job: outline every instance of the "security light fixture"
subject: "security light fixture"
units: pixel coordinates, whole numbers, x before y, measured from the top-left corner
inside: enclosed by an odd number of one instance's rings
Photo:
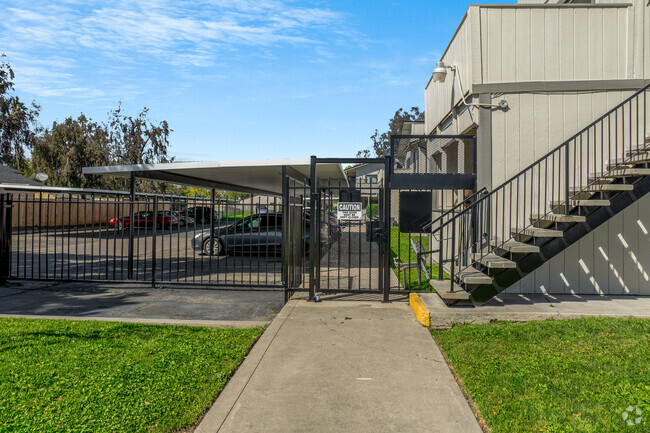
[[[433,75],[433,81],[437,83],[441,83],[445,82],[447,74],[447,69],[452,69],[452,67],[447,66],[444,62],[440,61],[441,62],[437,62],[436,67],[434,70]]]
[[[469,106],[492,108],[496,108],[504,110],[508,110],[508,102],[504,99],[497,104],[483,103],[468,103],[465,97],[459,72],[457,65],[447,65],[442,61],[436,62],[436,65],[432,77],[433,82],[440,83],[444,83],[447,75],[447,70],[451,70],[454,74],[454,79],[457,80],[460,90],[460,94],[464,105]]]

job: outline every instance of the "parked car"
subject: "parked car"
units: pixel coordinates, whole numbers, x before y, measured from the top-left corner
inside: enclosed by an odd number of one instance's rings
[[[189,216],[186,216],[185,213],[181,212],[181,213],[169,211],[159,211],[159,216],[171,216],[175,217],[178,221],[179,226],[184,227],[188,225],[192,225],[195,222],[193,218]]]
[[[215,228],[214,235],[216,241],[212,247],[210,240],[210,230],[204,230],[196,235],[191,243],[193,248],[209,255],[224,255],[239,251],[248,251],[252,250],[265,251],[280,251],[282,246],[282,214],[276,213],[265,213],[261,214],[254,214],[238,220],[229,225]],[[307,229],[303,236],[306,250],[308,250],[309,242],[309,220],[307,220]]]
[[[155,224],[157,228],[172,227],[170,226],[178,225],[178,219],[172,215],[162,215],[160,212],[154,224],[154,215],[152,211],[141,211],[134,214],[133,227],[151,227]],[[116,217],[109,220],[109,225],[112,227],[116,227],[119,229],[127,228],[132,224],[129,216],[124,217]]]
[[[196,206],[192,207],[189,207],[185,213],[188,217],[193,218],[196,222],[201,224],[210,223],[211,207],[207,206]],[[221,217],[217,211],[214,211],[213,217],[213,221],[216,222],[220,221]]]

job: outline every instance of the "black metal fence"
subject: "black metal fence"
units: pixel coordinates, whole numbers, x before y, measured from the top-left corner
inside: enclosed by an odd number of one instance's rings
[[[462,210],[476,199],[476,137],[471,135],[438,136],[434,135],[419,135],[401,136],[391,136],[392,171],[391,176],[391,224],[390,233],[392,266],[401,286],[408,290],[431,290],[431,280],[445,275],[442,269],[448,265],[448,254],[442,255],[442,249],[451,247],[438,235],[437,228]]]
[[[308,279],[309,271],[307,256],[309,249],[308,239],[310,232],[308,213],[310,189],[307,179],[300,181],[284,175],[283,193],[286,203],[283,233],[284,255],[283,260],[285,280],[285,286],[288,292],[287,296],[298,290],[307,290],[309,283]]]
[[[192,197],[146,194],[135,194],[135,200],[129,192],[46,188],[13,188],[4,197],[11,202],[11,252],[9,277],[13,279],[112,282],[138,281],[151,283],[200,284],[228,287],[282,287],[282,203],[279,197],[253,197],[236,203],[217,200],[213,197]]]

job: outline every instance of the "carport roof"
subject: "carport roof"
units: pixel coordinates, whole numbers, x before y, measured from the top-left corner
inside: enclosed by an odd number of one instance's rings
[[[111,175],[123,177],[129,177],[134,172],[136,177],[159,181],[258,194],[267,194],[280,195],[282,191],[282,167],[286,166],[288,175],[300,181],[310,178],[310,159],[278,159],[276,160],[236,161],[192,162],[122,165],[115,166],[83,167],[83,173],[87,175]],[[344,184],[348,181],[340,164],[319,164],[317,175],[321,179],[341,180]]]

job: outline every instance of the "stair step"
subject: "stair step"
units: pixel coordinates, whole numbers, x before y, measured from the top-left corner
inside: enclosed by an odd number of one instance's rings
[[[477,254],[473,254],[473,260],[474,260],[490,269],[499,269],[516,268],[516,263],[503,257],[497,255],[493,253],[490,253],[486,255]]]
[[[628,163],[610,164],[606,165],[606,169],[609,171],[621,169],[625,169],[636,168],[640,165],[643,164],[647,164],[647,162],[626,162]]]
[[[636,149],[634,148],[626,151],[625,155],[627,157],[645,154],[649,152],[650,152],[650,146],[647,145],[650,144],[650,140],[649,142],[647,137],[646,140],[645,146],[640,147]]]
[[[431,279],[430,283],[436,292],[443,300],[456,301],[469,300],[469,293],[455,283],[449,280],[439,280]],[[451,290],[453,286],[453,291]]]
[[[493,280],[492,278],[473,267],[468,267],[458,273],[458,278],[462,281],[467,285],[471,285],[492,284]]]
[[[584,190],[580,190],[580,188],[570,188],[570,193],[575,194],[583,192],[591,192],[596,193],[600,192],[623,191],[631,191],[634,189],[634,185],[630,184],[612,183],[607,183],[605,184],[596,184],[587,186]]]
[[[499,242],[493,243],[493,246],[501,249],[507,252],[512,253],[538,253],[540,250],[538,246],[532,245],[525,243],[520,242],[513,240],[509,240],[501,245]]]
[[[531,226],[526,228],[520,228],[512,229],[511,233],[516,235],[532,237],[539,238],[555,238],[563,236],[563,232],[559,230],[556,230],[544,228],[540,228]]]
[[[617,178],[611,177],[601,176],[597,177],[593,177],[589,176],[587,184],[602,185],[604,185],[612,183],[618,180]]]
[[[559,214],[552,213],[545,215],[539,215],[535,214],[531,215],[531,221],[538,221],[554,223],[581,223],[586,221],[586,216]]]
[[[589,176],[590,184],[592,179],[593,180],[605,177],[606,178],[610,178],[615,180],[619,178],[625,177],[642,176],[650,175],[650,168],[628,167],[630,168],[624,168],[612,170],[608,171],[604,173],[600,172],[591,173]]]
[[[587,207],[610,206],[610,200],[590,199],[573,199],[568,201],[571,207],[577,207],[582,206]],[[552,201],[550,204],[552,208],[559,207],[563,208],[567,201]]]
[[[622,164],[632,164],[650,162],[650,155],[646,152],[650,152],[650,147],[647,147],[648,150],[644,153],[638,154],[625,159],[626,160],[620,159],[613,159],[609,161],[609,165]]]
[[[650,175],[650,168],[638,168],[624,168],[620,169],[612,170],[607,173],[607,177],[624,177],[643,176]]]
[[[645,164],[650,163],[650,153],[646,152],[640,154],[634,155],[629,158],[625,160],[620,159],[618,160],[610,160],[607,166],[608,170],[614,169],[622,167],[634,167],[641,164]]]

